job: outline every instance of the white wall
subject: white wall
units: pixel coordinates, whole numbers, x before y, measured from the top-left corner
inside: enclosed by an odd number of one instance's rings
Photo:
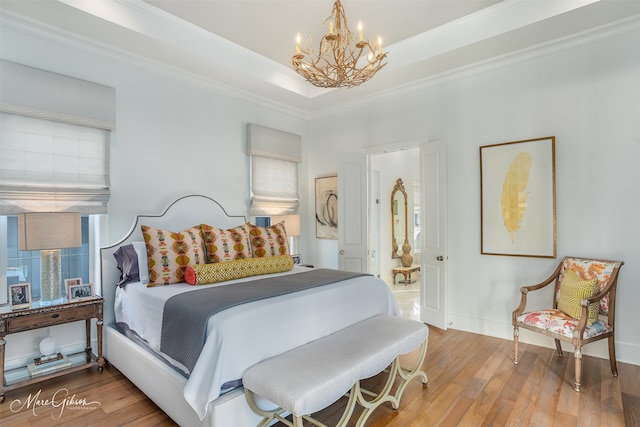
[[[399,92],[392,93],[355,106],[352,110],[329,112],[311,122],[311,154],[315,160],[310,167],[310,178],[336,168],[338,153],[362,152],[363,148],[419,138],[447,140],[448,160],[448,261],[447,314],[450,327],[511,339],[511,313],[519,303],[519,286],[540,282],[549,275],[559,260],[480,255],[479,146],[554,135],[556,139],[557,225],[558,258],[567,255],[625,260],[619,279],[616,338],[618,360],[640,365],[640,333],[637,328],[640,291],[635,279],[640,276],[640,229],[637,212],[640,208],[640,56],[640,30],[636,24],[584,42],[570,43],[485,65]],[[522,340],[552,346],[552,340],[522,331]],[[311,249],[311,255],[326,258],[326,251],[338,249],[322,242]],[[603,342],[585,347],[585,353],[606,356],[606,349]],[[549,291],[530,302],[549,304],[551,295]],[[325,265],[337,266],[337,257]]]
[[[200,193],[215,197],[233,214],[246,213],[248,200],[247,165],[243,151],[245,123],[251,122],[302,135],[304,164],[301,170],[302,230],[299,245],[306,262],[319,266],[338,267],[337,241],[316,239],[313,219],[314,177],[336,172],[339,153],[357,153],[367,147],[414,139],[444,139],[448,142],[449,242],[447,309],[451,327],[507,338],[511,337],[510,314],[517,304],[519,286],[539,281],[551,272],[557,260],[479,255],[479,173],[478,146],[552,135],[557,137],[558,254],[601,257],[626,260],[620,278],[617,327],[618,359],[640,365],[640,341],[635,304],[640,300],[640,289],[633,278],[639,277],[640,229],[637,222],[640,145],[640,60],[638,56],[639,28],[542,54],[487,65],[343,109],[316,116],[310,122],[287,109],[269,106],[142,62],[87,48],[83,42],[67,42],[47,33],[33,35],[5,25],[0,30],[1,58],[117,88],[117,129],[112,138],[111,164],[112,194],[106,243],[127,232],[134,212],[157,212],[179,194]],[[7,336],[7,368],[36,353],[37,344],[47,331]],[[82,324],[52,328],[52,333],[64,346],[82,348]],[[605,355],[603,345],[587,352]],[[523,332],[524,341],[533,339]]]
[[[69,43],[51,36],[34,35],[25,30],[3,26],[0,34],[2,59],[110,86],[116,88],[117,129],[111,136],[111,195],[106,236],[102,235],[102,244],[114,242],[130,229],[135,213],[159,213],[176,197],[188,194],[203,194],[218,200],[230,214],[248,215],[248,163],[245,151],[245,124],[252,122],[306,137],[307,120],[287,109],[239,96],[207,84],[140,61],[119,57],[101,50],[90,49],[83,44]],[[7,367],[18,366],[38,352],[38,342],[48,334],[46,330],[7,336],[6,355]],[[84,328],[81,322],[52,328],[51,333],[65,352],[83,349]],[[303,166],[300,173],[307,175]]]

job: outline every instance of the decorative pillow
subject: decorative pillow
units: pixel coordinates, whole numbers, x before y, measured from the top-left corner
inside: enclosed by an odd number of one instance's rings
[[[249,230],[242,226],[236,227],[228,230],[224,230],[204,224],[199,226],[202,231],[207,257],[207,263],[213,263],[248,258],[252,258],[249,234]]]
[[[186,282],[192,285],[202,285],[253,276],[281,272],[292,270],[294,264],[292,256],[286,255],[278,255],[280,256],[241,259],[221,263],[203,264],[191,266],[187,266],[185,276]]]
[[[113,255],[117,263],[117,268],[121,271],[120,279],[117,284],[118,286],[123,287],[129,283],[139,281],[139,266],[137,254],[132,244],[128,244],[120,247],[113,253]]]
[[[577,273],[572,270],[567,270],[564,275],[560,287],[558,303],[558,310],[563,312],[574,318],[579,318],[581,314],[581,300],[591,297],[600,291],[600,287],[596,278],[589,280],[583,280]],[[599,305],[599,301],[588,305],[588,320],[587,325],[589,326],[598,319]]]
[[[266,227],[260,227],[247,222],[245,225],[249,230],[253,257],[266,257],[282,255],[289,255],[288,239],[283,221],[280,223]]]
[[[143,225],[141,225],[142,232],[146,245],[148,260],[149,282],[147,286],[151,287],[161,285],[167,285],[184,281],[184,271],[188,265],[205,264],[205,255],[203,241],[199,226],[178,232],[168,231]]]
[[[569,258],[564,262],[563,269],[566,270],[573,270],[581,277],[585,279],[589,279],[597,278],[600,287],[602,289],[611,276],[615,267],[615,262],[604,262],[593,260],[574,258]],[[608,314],[609,306],[609,295],[605,295],[600,301],[600,311],[604,314]]]

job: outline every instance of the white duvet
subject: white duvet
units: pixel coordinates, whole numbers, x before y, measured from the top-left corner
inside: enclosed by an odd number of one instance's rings
[[[227,309],[212,316],[208,323],[207,338],[199,359],[189,377],[184,390],[185,399],[203,420],[208,403],[219,397],[222,384],[240,379],[247,368],[263,360],[336,331],[357,322],[379,314],[399,315],[399,310],[393,296],[388,287],[382,280],[369,276],[363,276],[333,284],[257,301]],[[159,353],[163,308],[166,300],[175,294],[201,289],[201,286],[191,286],[185,283],[148,288],[140,283],[130,283],[124,288],[117,288],[115,303],[115,321],[124,323],[146,341],[151,348]],[[259,276],[204,286],[230,286],[241,281],[256,280]],[[304,267],[295,266],[292,271],[275,275],[291,274],[303,271]],[[168,358],[175,365],[186,371],[185,367]]]

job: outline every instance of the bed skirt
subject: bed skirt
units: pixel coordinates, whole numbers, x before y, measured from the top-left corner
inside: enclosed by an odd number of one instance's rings
[[[116,329],[114,325],[104,327],[105,340],[104,345],[104,353],[107,361],[117,369],[132,382],[170,417],[178,424],[182,426],[207,427],[224,427],[232,425],[239,427],[254,427],[262,419],[251,410],[245,398],[243,388],[239,388],[223,395],[209,404],[206,416],[202,421],[184,398],[183,390],[187,380],[182,374],[139,345],[129,339]]]

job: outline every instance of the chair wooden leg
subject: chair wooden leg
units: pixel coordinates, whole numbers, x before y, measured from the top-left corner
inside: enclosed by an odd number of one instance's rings
[[[557,353],[559,357],[563,357],[563,351],[561,345],[561,341],[557,339],[555,339],[555,344]]]
[[[577,392],[581,392],[581,387],[582,357],[581,348],[576,348],[575,353],[575,377],[574,390]]]
[[[519,361],[518,357],[519,351],[518,347],[519,339],[519,330],[517,326],[515,326],[514,329],[514,356],[513,363],[517,366]]]
[[[609,358],[612,374],[615,377],[619,376],[618,375],[617,367],[617,363],[615,351],[615,342],[614,337],[613,335],[608,338]]]

